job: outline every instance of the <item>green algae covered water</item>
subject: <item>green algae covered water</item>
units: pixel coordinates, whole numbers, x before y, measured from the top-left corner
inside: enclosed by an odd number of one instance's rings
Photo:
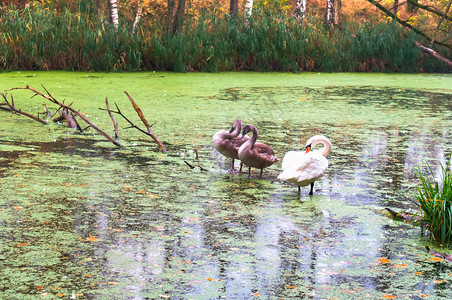
[[[452,147],[452,75],[336,74],[226,73],[214,74],[132,73],[116,74],[51,72],[0,73],[0,91],[27,85],[44,92],[42,85],[57,99],[71,105],[113,137],[113,125],[104,109],[106,97],[136,124],[142,126],[124,92],[128,92],[137,103],[168,151],[162,154],[154,142],[116,116],[122,147],[116,147],[92,129],[77,132],[57,123],[42,124],[8,111],[0,110],[0,299],[68,298],[89,299],[251,299],[362,299],[447,299],[451,298],[452,263],[428,254],[418,228],[392,220],[380,212],[387,208],[418,211],[412,201],[417,183],[416,169],[430,163],[434,169],[449,159]],[[253,178],[226,173],[229,162],[213,149],[211,139],[216,131],[229,128],[236,118],[259,128],[259,140],[271,146],[281,159],[286,151],[302,149],[306,140],[312,135],[323,134],[331,139],[333,146],[326,175],[316,183],[314,196],[309,196],[307,187],[297,196],[295,186],[276,180],[281,168],[281,161],[265,170],[262,179],[257,180],[258,170],[253,170]],[[16,107],[33,114],[43,113],[45,104],[54,112],[56,107],[26,90],[6,91],[7,100],[13,95]]]

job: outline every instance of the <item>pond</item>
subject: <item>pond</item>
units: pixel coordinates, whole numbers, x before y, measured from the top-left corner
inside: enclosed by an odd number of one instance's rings
[[[142,126],[124,91],[128,92],[139,106],[168,151],[163,154],[152,140],[117,117],[121,147],[117,147],[93,130],[78,132],[53,122],[44,125],[23,116],[0,110],[0,299],[66,298],[91,299],[351,299],[396,299],[452,298],[452,263],[427,253],[419,228],[393,220],[383,213],[385,209],[418,211],[412,200],[418,182],[416,168],[431,164],[435,172],[447,161],[452,150],[452,76],[437,74],[299,74],[265,73],[179,74],[154,72],[117,74],[50,72],[0,72],[0,90],[29,85],[43,92],[42,84],[57,99],[73,106],[106,132],[113,135],[113,127],[107,112],[103,111],[106,97],[136,124]],[[258,170],[253,169],[251,179],[245,173],[233,175],[226,172],[229,162],[212,147],[212,135],[219,130],[228,129],[236,118],[259,129],[258,140],[271,146],[280,159],[287,151],[303,149],[307,139],[316,134],[326,135],[333,143],[327,173],[315,184],[314,195],[305,186],[298,197],[296,186],[275,179],[281,171],[281,161],[266,169],[260,180]],[[53,112],[57,107],[25,90],[14,90],[13,94],[16,107],[34,114],[44,112],[44,102]]]

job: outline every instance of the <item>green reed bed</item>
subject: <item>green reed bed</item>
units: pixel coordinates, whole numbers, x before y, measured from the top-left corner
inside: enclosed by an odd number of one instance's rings
[[[0,8],[0,68],[4,70],[51,70],[122,71],[151,70],[162,70],[183,72],[192,71],[204,71],[208,72],[249,70],[258,71],[288,71],[293,72],[310,71],[345,72],[362,71],[417,72],[445,72],[449,70],[445,66],[425,56],[414,44],[417,36],[405,32],[399,25],[391,22],[380,23],[370,22],[359,24],[355,22],[344,22],[340,28],[326,30],[322,19],[308,18],[301,24],[289,15],[256,7],[252,19],[246,27],[241,16],[233,17],[208,10],[201,15],[188,17],[181,32],[176,34],[166,33],[164,20],[143,20],[136,35],[131,34],[132,23],[123,18],[117,31],[93,12],[71,12],[67,9],[58,14],[38,6],[30,10],[17,10],[10,8]]]
[[[423,174],[420,168],[418,168],[418,174],[421,181],[421,185],[418,189],[417,200],[420,207],[422,219],[421,225],[423,233],[426,229],[431,239],[437,243],[448,247],[452,241],[452,171],[451,160],[448,162],[445,167],[440,163],[441,173],[439,182],[437,181],[433,181],[434,175],[432,168],[428,165],[428,172]]]

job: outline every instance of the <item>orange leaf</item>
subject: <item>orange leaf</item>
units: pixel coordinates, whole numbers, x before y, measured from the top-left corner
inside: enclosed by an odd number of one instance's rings
[[[296,286],[292,285],[287,286],[288,289],[296,289]]]
[[[430,260],[438,261],[442,261],[442,258],[438,257],[431,257]]]
[[[57,296],[59,297],[63,297],[65,295],[62,293],[58,293]]]
[[[89,241],[97,241],[98,239],[93,236],[90,235],[86,240]]]
[[[119,285],[119,283],[117,282],[110,282],[112,281],[108,282],[108,285]]]
[[[260,296],[260,294],[258,293],[254,293],[251,295],[256,296]]]
[[[208,281],[212,281],[212,278],[208,277],[210,278],[205,279]]]
[[[380,258],[376,260],[378,261],[382,264],[389,264],[390,262],[387,258],[383,257]]]
[[[24,243],[20,243],[15,245],[19,247],[20,246],[26,246],[30,245],[30,244],[26,242]]]
[[[138,191],[135,193],[140,194],[144,194],[148,192],[144,191]]]
[[[41,290],[42,288],[42,286],[41,285],[37,285],[37,290]]]
[[[397,297],[392,295],[385,294],[381,297],[388,299],[397,299]]]

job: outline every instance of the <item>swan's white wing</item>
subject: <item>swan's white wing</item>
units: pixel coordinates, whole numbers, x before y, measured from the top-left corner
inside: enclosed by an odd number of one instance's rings
[[[283,158],[282,164],[282,168],[283,170],[304,164],[303,162],[305,159],[305,152],[297,151],[288,151]]]
[[[285,180],[296,184],[302,186],[308,185],[309,183],[313,182],[321,177],[324,173],[328,166],[328,162],[326,158],[322,155],[316,151],[314,151],[307,154],[300,152],[303,155],[298,155],[291,153],[289,156],[289,160],[286,160],[286,155],[284,158],[286,168],[283,168],[283,172],[278,176],[278,179]]]

